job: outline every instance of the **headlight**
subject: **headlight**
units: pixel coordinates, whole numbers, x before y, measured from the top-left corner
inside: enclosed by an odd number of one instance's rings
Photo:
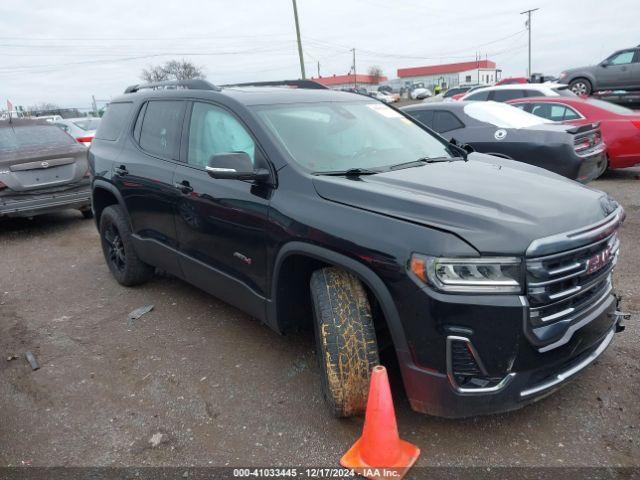
[[[521,277],[522,261],[515,257],[448,258],[432,257],[414,254],[410,262],[410,272],[422,282],[444,292],[467,293],[518,293],[522,292]]]

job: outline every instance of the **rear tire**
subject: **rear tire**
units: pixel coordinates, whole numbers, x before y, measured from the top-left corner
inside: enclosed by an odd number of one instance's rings
[[[573,91],[576,95],[583,96],[589,96],[592,92],[592,85],[590,81],[584,78],[577,78],[569,83],[569,87],[571,91]]]
[[[348,417],[363,413],[366,407],[371,369],[379,363],[379,357],[374,324],[367,295],[360,281],[353,275],[337,268],[330,267],[315,271],[312,275],[310,285],[315,321],[316,344],[321,373],[323,394],[332,414],[337,417]]]
[[[118,282],[125,286],[131,286],[141,284],[151,279],[154,273],[154,267],[142,262],[135,252],[131,238],[131,230],[128,222],[121,208],[117,205],[112,205],[104,209],[101,215],[99,229],[103,251],[107,265]]]

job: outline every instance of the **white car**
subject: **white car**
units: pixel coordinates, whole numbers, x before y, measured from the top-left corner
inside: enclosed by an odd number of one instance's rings
[[[459,100],[464,101],[486,101],[490,100],[500,102],[527,97],[558,97],[562,96],[575,97],[576,95],[569,89],[568,85],[548,82],[550,83],[530,84],[509,84],[479,88],[468,93]]]
[[[385,91],[375,91],[371,93],[372,97],[382,101],[385,103],[392,103],[396,100],[394,96],[384,92]]]
[[[62,129],[78,141],[88,147],[90,146],[101,119],[94,117],[79,117],[81,118],[62,119],[54,121],[52,123]]]
[[[60,115],[43,115],[34,117],[38,120],[43,120],[49,122],[55,122],[63,119]]]
[[[432,92],[427,88],[418,87],[411,90],[410,95],[411,99],[418,100],[424,99],[432,96]]]

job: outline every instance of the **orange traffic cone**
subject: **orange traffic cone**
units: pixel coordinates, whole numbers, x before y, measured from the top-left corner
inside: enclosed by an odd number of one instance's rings
[[[386,369],[382,366],[375,366],[372,372],[364,426],[362,435],[340,460],[340,464],[346,468],[352,469],[362,476],[372,479],[401,479],[416,461],[420,453],[419,448],[399,438],[392,398]]]

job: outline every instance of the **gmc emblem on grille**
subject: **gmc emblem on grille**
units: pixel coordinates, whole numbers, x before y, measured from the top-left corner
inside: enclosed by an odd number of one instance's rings
[[[595,272],[603,267],[608,263],[611,258],[611,252],[610,248],[606,248],[606,249],[588,259],[587,264],[587,275]]]

